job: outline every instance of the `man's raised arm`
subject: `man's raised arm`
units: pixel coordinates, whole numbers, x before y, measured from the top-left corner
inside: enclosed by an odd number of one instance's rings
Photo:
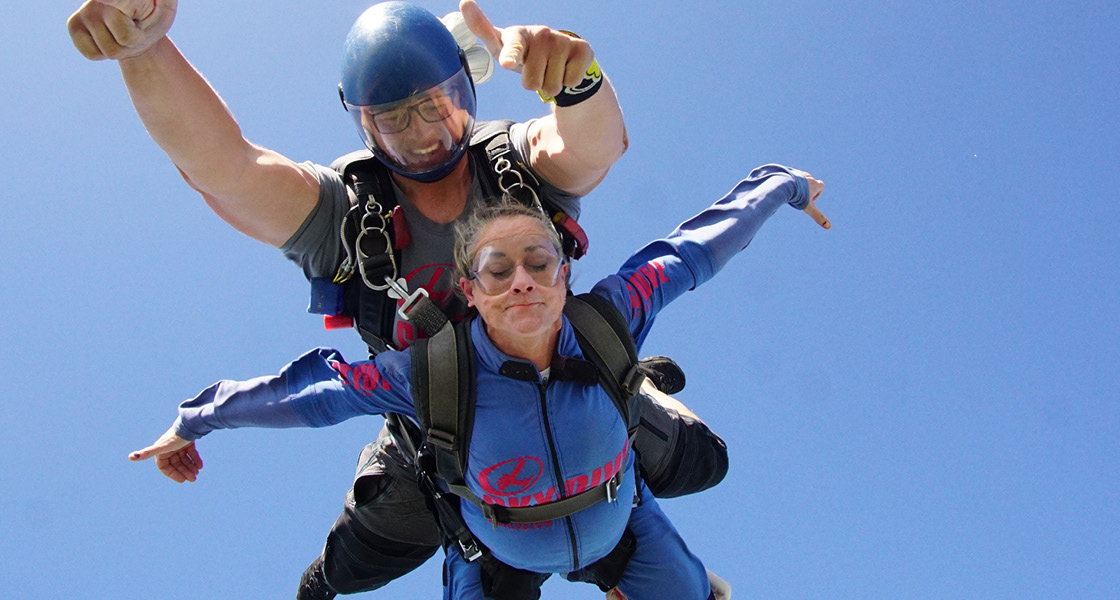
[[[251,144],[243,137],[239,126],[218,94],[182,55],[166,35],[175,15],[175,0],[90,0],[68,19],[68,28],[76,48],[90,60],[116,59],[135,108],[150,136],[168,155],[190,185],[200,192],[218,215],[244,234],[279,248],[293,234],[318,201],[318,181],[311,171],[276,152]]]
[[[627,148],[628,142],[622,112],[612,86],[594,62],[594,54],[588,42],[565,32],[541,26],[499,28],[492,25],[473,0],[461,0],[460,10],[469,27],[487,46],[502,67],[521,73],[523,87],[553,98],[554,106],[552,113],[535,121],[529,133],[531,167],[551,184],[567,192],[582,196],[594,189]]]

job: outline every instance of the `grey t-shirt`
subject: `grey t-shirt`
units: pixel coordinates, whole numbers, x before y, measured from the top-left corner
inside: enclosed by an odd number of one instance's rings
[[[432,300],[450,317],[458,319],[465,313],[467,306],[454,292],[455,281],[452,254],[454,242],[454,223],[437,223],[423,216],[411,203],[401,190],[394,184],[393,188],[404,215],[411,242],[401,252],[399,275],[407,281],[409,292],[421,287],[427,290]],[[351,205],[351,198],[339,174],[330,167],[305,162],[317,176],[320,187],[319,200],[301,226],[281,248],[285,256],[300,266],[306,277],[333,277],[345,257],[339,233],[342,222]],[[580,197],[569,194],[549,184],[534,173],[542,183],[540,194],[542,199],[578,220],[580,210]],[[488,176],[481,170],[490,168],[489,164],[477,164],[471,160],[472,181],[465,208],[457,220],[464,220],[478,202],[483,201],[480,177]],[[511,145],[523,165],[529,165],[528,123],[516,123],[510,130]],[[406,348],[417,334],[411,323],[401,321],[397,315],[391,342],[398,348]]]

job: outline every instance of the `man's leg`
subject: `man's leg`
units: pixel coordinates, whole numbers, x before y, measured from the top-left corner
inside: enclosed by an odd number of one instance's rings
[[[444,562],[443,571],[444,582],[443,595],[443,600],[483,600],[484,596],[481,575],[481,567],[478,561],[467,563],[455,550],[447,551]]]
[[[639,395],[641,406],[641,417],[634,441],[634,449],[639,458],[644,478],[656,497],[669,498],[699,492],[714,486],[724,479],[728,468],[727,444],[686,407],[675,399],[662,393],[647,381]]]
[[[400,455],[384,428],[379,439],[364,448],[360,457],[354,486],[347,494],[344,509],[329,533],[323,552],[304,573],[296,600],[330,600],[336,593],[348,594],[374,590],[420,566],[440,548],[441,537],[434,517],[429,510],[408,465]]]

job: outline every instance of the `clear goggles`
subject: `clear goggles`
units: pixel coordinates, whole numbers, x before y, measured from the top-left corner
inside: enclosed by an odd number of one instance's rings
[[[457,156],[460,148],[468,143],[474,121],[475,101],[470,79],[465,70],[461,70],[442,83],[402,100],[378,105],[358,106],[347,103],[347,109],[354,120],[365,144],[375,153],[407,172],[420,173],[438,168]]]
[[[537,285],[552,287],[559,282],[561,267],[564,263],[549,237],[538,235],[531,235],[512,238],[484,246],[477,252],[473,270],[469,274],[469,279],[475,282],[487,295],[495,295],[507,291],[512,285],[519,268],[523,269]]]

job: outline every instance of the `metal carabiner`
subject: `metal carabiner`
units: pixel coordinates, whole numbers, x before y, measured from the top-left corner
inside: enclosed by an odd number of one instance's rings
[[[365,235],[371,231],[374,233],[380,233],[384,238],[386,246],[389,250],[387,254],[392,269],[391,276],[386,274],[385,278],[390,280],[397,275],[397,267],[395,257],[391,250],[391,241],[387,232],[383,229],[379,231],[375,230],[367,230],[363,229],[358,235],[355,245],[358,256],[357,265],[363,281],[370,288],[377,291],[384,291],[390,287],[387,285],[376,284],[371,282],[366,272],[366,259],[371,258],[361,249],[361,243]]]
[[[396,258],[392,249],[392,243],[388,230],[388,222],[386,216],[380,213],[380,205],[371,194],[365,206],[365,212],[360,221],[360,229],[355,240],[354,249],[357,256],[355,261],[364,283],[373,290],[382,291],[389,289],[389,286],[371,281],[366,271],[366,261],[371,257],[364,252],[363,247],[364,238],[368,235],[380,235],[384,240],[384,246],[391,268],[391,273],[386,276],[386,280],[394,280],[398,276]],[[347,249],[348,259],[350,256],[349,247]]]
[[[527,192],[532,207],[543,211],[543,208],[535,190],[530,186],[526,184],[523,176],[520,170],[513,169],[512,164],[506,157],[502,156],[494,160],[493,167],[498,176],[497,183],[502,192],[508,195],[514,195],[514,189],[519,193]],[[507,185],[507,177],[515,177],[516,181]]]

